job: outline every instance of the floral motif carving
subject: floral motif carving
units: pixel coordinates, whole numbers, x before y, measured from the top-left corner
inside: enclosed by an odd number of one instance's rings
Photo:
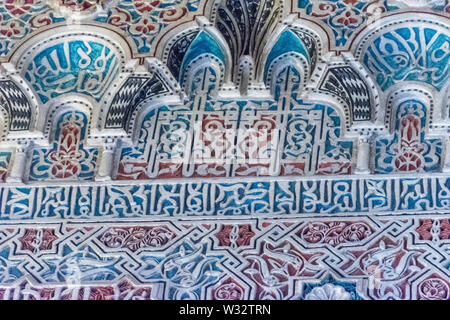
[[[136,251],[142,248],[148,248],[153,247],[155,248],[164,246],[176,236],[167,226],[156,226],[154,227],[139,227],[109,228],[98,238],[109,248],[118,248],[122,249],[127,248],[132,251]]]

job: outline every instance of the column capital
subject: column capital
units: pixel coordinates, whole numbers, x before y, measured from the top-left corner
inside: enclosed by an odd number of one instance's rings
[[[118,139],[110,137],[104,138],[103,150],[101,154],[99,167],[97,175],[95,178],[96,181],[107,181],[111,180],[112,171],[113,167],[114,153],[118,143]]]
[[[110,151],[112,152],[116,148],[118,143],[118,139],[116,138],[108,137],[104,139],[103,143],[103,147],[105,151]]]
[[[32,142],[28,140],[19,140],[16,142],[16,146],[15,148],[16,152],[21,153],[25,153],[29,148],[32,144]]]
[[[25,172],[27,157],[27,151],[31,144],[28,140],[19,140],[17,143],[15,152],[12,158],[12,163],[9,176],[6,178],[6,182],[16,182],[18,183],[23,182],[23,177]]]
[[[369,166],[371,154],[370,151],[370,147],[371,135],[368,133],[361,133],[358,138],[357,161],[355,172],[357,174],[370,174],[370,166]]]

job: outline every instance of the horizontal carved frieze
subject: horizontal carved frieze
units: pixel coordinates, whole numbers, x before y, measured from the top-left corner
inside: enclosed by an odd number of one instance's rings
[[[0,220],[28,220],[32,219],[36,222],[49,219],[108,219],[166,217],[175,218],[188,217],[253,216],[334,214],[346,213],[359,214],[391,214],[420,213],[450,210],[450,178],[437,175],[417,178],[391,177],[362,178],[353,176],[331,179],[326,178],[284,179],[230,179],[226,182],[216,182],[212,179],[202,181],[180,182],[142,181],[132,185],[116,182],[73,185],[54,185],[38,186],[28,185],[1,187],[0,192]]]

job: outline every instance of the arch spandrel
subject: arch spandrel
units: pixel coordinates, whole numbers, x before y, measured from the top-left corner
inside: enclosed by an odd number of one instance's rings
[[[0,298],[109,299],[333,299],[450,299],[450,283],[445,259],[450,235],[450,209],[449,66],[450,4],[448,0],[393,1],[295,0],[51,0],[4,1],[0,3],[0,258]],[[71,286],[74,276],[79,283],[77,291]]]

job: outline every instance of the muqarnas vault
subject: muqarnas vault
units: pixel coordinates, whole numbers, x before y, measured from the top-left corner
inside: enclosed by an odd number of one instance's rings
[[[444,0],[79,0],[3,0],[0,5],[0,299],[6,299],[388,299],[450,299],[450,79],[450,1]]]

